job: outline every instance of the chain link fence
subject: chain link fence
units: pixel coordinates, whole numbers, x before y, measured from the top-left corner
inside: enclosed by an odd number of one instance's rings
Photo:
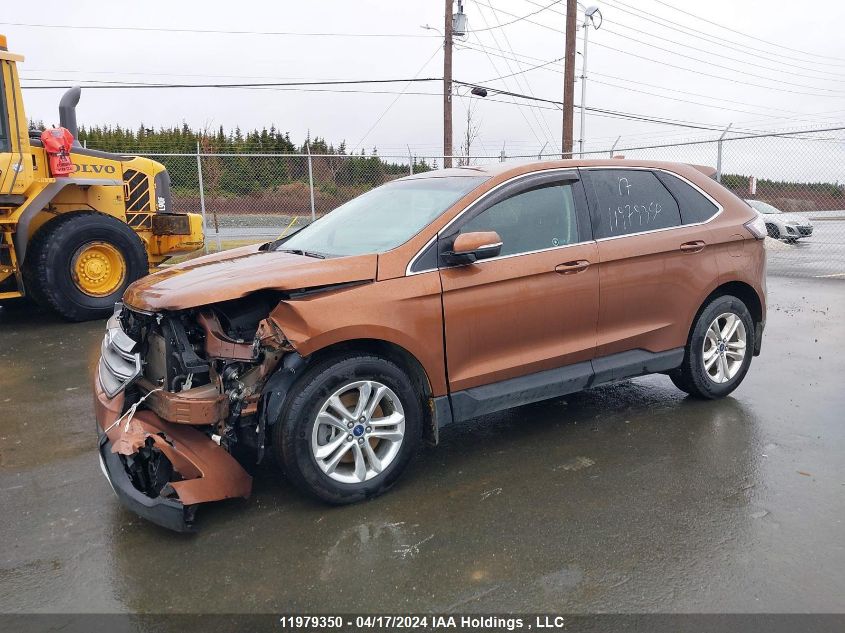
[[[845,127],[655,145],[631,145],[617,149],[584,153],[584,158],[619,156],[705,165],[717,168],[717,178],[725,186],[763,212],[771,236],[767,240],[770,273],[784,275],[845,278],[845,184],[841,184],[845,162]],[[279,237],[308,223],[367,190],[394,179],[442,167],[443,156],[399,156],[249,153],[245,154],[198,153],[194,154],[148,154],[167,166],[171,178],[176,209],[204,214],[208,249],[217,250]],[[477,165],[505,161],[522,161],[558,158],[551,155],[502,155],[455,157],[455,163]]]

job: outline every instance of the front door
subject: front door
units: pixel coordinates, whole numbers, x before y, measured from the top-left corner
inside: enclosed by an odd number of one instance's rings
[[[569,171],[552,180],[545,174],[540,185],[532,176],[520,178],[517,185],[506,185],[506,195],[488,195],[489,203],[479,202],[440,235],[440,251],[448,250],[457,234],[478,231],[497,231],[504,245],[499,256],[467,265],[449,267],[441,264],[447,369],[450,390],[454,392],[592,359],[595,347],[598,302],[597,245],[592,239],[583,191],[573,172]]]

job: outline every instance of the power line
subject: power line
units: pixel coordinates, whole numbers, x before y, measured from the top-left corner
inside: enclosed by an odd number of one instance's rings
[[[536,139],[538,143],[541,143],[539,136],[522,109],[521,105],[517,103],[515,99],[511,98],[513,104],[519,108],[519,111],[529,129]],[[489,61],[495,72],[499,73],[498,68],[491,58],[490,54],[485,51],[485,53]],[[483,14],[479,9],[479,14],[485,22],[485,24],[488,24]],[[473,34],[476,39],[481,43],[478,34]],[[497,50],[503,53],[500,48],[497,42]],[[537,114],[532,112],[535,116]]]
[[[734,83],[739,83],[748,86],[752,86],[773,91],[807,96],[820,97],[845,98],[845,91],[837,91],[826,89],[815,89],[827,92],[836,92],[841,94],[828,94],[810,93],[764,85],[750,82],[751,81],[730,78],[680,66],[620,49],[598,42],[593,42],[594,45],[658,64],[696,74]],[[786,82],[780,81],[781,84],[794,85],[799,85]],[[696,60],[707,64],[706,60]],[[779,81],[774,79],[762,78],[772,81]],[[750,73],[741,73],[744,74],[755,76]],[[688,57],[677,53],[672,54]],[[803,87],[814,88],[806,86],[800,86]]]
[[[187,89],[210,88],[233,89],[277,89],[292,88],[304,90],[311,86],[362,84],[377,84],[403,82],[407,84],[428,81],[442,81],[438,78],[411,78],[409,79],[371,80],[351,80],[324,82],[308,82],[229,84],[128,84],[120,82],[109,82],[104,85],[87,85],[83,87],[90,89]],[[535,96],[500,89],[480,84],[460,81],[454,83],[472,88],[477,87],[485,88],[495,94],[499,94],[560,107],[562,102],[539,98]],[[620,112],[596,108],[588,108],[586,110],[622,116],[629,116],[638,120],[647,120],[653,122],[661,122],[665,120],[637,114]],[[65,86],[23,86],[28,89],[59,89],[69,87]],[[415,94],[437,96],[439,93],[417,93]],[[389,94],[409,94],[406,92],[394,93]],[[710,127],[705,129],[721,129],[716,127]],[[678,121],[665,119],[674,123]],[[683,122],[692,125],[694,122]],[[39,80],[52,81],[45,78]],[[362,91],[367,93],[371,91]]]
[[[619,79],[625,81],[657,88],[664,90],[683,93],[710,99],[716,101],[721,101],[758,108],[768,109],[795,114],[801,114],[798,112],[757,104],[747,103],[695,93],[688,93],[678,90],[641,82],[613,76],[591,71],[591,74]],[[560,67],[560,64],[554,64],[555,59],[537,65],[534,68],[546,70],[558,74],[562,74],[562,70],[548,67],[554,65]],[[461,47],[478,52],[482,52],[496,56],[503,56],[498,53],[475,49],[473,44],[465,43]],[[535,57],[522,54],[518,54],[514,53],[515,56],[534,61],[543,61]],[[656,98],[663,98],[665,95],[652,95]],[[725,77],[726,81],[737,82],[737,81]],[[695,73],[700,72],[693,69],[685,69]],[[768,116],[761,112],[761,115]]]
[[[781,84],[790,85],[795,87],[832,93],[841,93],[845,98],[845,91],[825,88],[818,88],[813,86],[780,80],[767,77],[761,77],[757,74],[743,71],[731,67],[713,63],[713,62],[674,51],[649,42],[644,42],[635,38],[611,31],[616,35],[630,39],[638,43],[647,45],[652,48],[664,51],[674,55],[686,58],[709,66],[713,66],[737,73],[769,81],[775,81]],[[628,55],[655,62],[662,63],[656,60],[638,55],[629,51],[622,50],[599,43],[597,45]],[[507,15],[514,15],[502,10],[496,9],[489,4],[474,0],[478,4],[489,7]],[[535,22],[531,22],[547,29],[552,30],[558,33],[564,33],[561,30]],[[759,84],[749,84],[759,87],[776,90],[776,88],[764,86]],[[827,96],[817,94],[805,93],[796,93],[808,96]],[[672,67],[693,72],[698,72],[693,69],[688,69],[677,66]],[[732,81],[736,81],[714,75],[707,75],[709,76]],[[732,60],[750,64],[749,62],[742,62],[733,58],[727,57]],[[782,89],[777,89],[786,92],[796,92]],[[763,67],[771,70],[779,70]],[[726,57],[721,55],[716,54],[721,57]]]
[[[69,25],[36,23],[0,22],[0,25],[33,28],[44,28],[84,30],[125,31],[177,33],[212,34],[243,35],[281,36],[312,37],[346,37],[363,38],[367,37],[386,38],[436,38],[441,36],[428,34],[374,33],[310,32],[270,31],[211,29],[203,29],[172,27],[107,26],[101,25]]]
[[[362,145],[364,141],[396,103],[428,65],[441,49],[439,43],[438,45],[433,53],[423,64],[419,69],[412,80],[408,81],[402,90],[385,109],[374,122],[353,148],[352,151],[356,150]]]
[[[654,25],[655,20],[667,21],[667,25],[659,25],[665,28],[708,43],[735,51],[747,56],[809,72],[829,74],[843,77],[842,73],[789,63],[783,59],[794,59],[783,55],[766,51],[766,55],[747,51],[737,47],[747,47],[747,45],[737,43],[707,34],[699,33],[682,25],[649,14],[645,17],[619,7],[615,6],[613,8],[636,18],[644,20]],[[670,42],[681,46],[709,54],[718,54],[691,45],[666,38],[663,33],[657,34],[632,27],[617,21],[612,21],[618,26],[651,37],[659,37],[664,41]],[[565,17],[565,12],[551,10],[551,12]],[[542,6],[532,0],[523,0],[536,6]],[[622,4],[636,11],[640,12],[642,10]],[[771,54],[782,59],[772,59]],[[809,60],[794,60],[807,62]],[[742,63],[749,63],[744,61],[738,60]],[[755,51],[762,50],[750,48]],[[814,64],[817,62],[808,62]]]
[[[782,60],[768,58],[758,54],[750,53],[738,48],[704,39],[705,42],[724,48],[736,51],[743,55],[773,63],[798,69],[806,73],[821,73],[841,77],[845,77],[843,73],[833,71],[816,69],[789,63]],[[779,72],[786,72],[781,69],[762,65],[728,56],[682,42],[668,38],[664,34],[658,35],[662,41],[671,43],[679,46],[741,63]],[[605,20],[623,28],[650,37],[656,37],[655,33],[644,31],[617,21]],[[824,77],[812,77],[805,74],[795,73],[788,73],[812,79],[829,80]],[[628,37],[627,35],[616,33],[607,29],[603,29],[623,37]]]
[[[742,47],[760,53],[793,61],[807,62],[810,60],[801,60],[785,54],[758,48],[708,33],[701,33],[687,26],[642,10],[620,0],[605,0],[615,9],[652,24],[656,23],[662,27],[682,33],[690,37],[702,39],[711,43],[716,40],[719,45],[729,44]],[[818,61],[812,63],[838,67],[843,67],[845,64]]]
[[[94,70],[35,68],[28,67],[21,70],[23,75],[33,72],[85,75],[133,75],[149,77],[187,77],[207,79],[211,78],[238,79],[242,80],[251,79],[256,79],[276,81],[311,81],[316,79],[304,77],[285,77],[261,75],[229,75],[205,73],[167,73],[143,71],[132,71]],[[339,79],[333,78],[325,78],[324,81],[333,81]]]
[[[502,28],[525,20],[546,10],[559,3],[561,0],[554,0],[553,2],[521,17],[519,17],[509,22],[499,24],[495,26],[487,26],[486,28],[478,29],[471,29],[467,32],[474,33],[483,32]]]
[[[735,136],[725,139],[726,142],[757,138],[801,138],[793,135],[805,133],[816,133],[838,131],[843,131],[845,128],[840,125],[835,127],[785,132],[766,132],[747,134],[739,136]],[[718,139],[706,139],[673,143],[633,147],[617,148],[617,151],[633,151],[647,149],[653,149],[678,146],[684,146],[713,143]],[[586,152],[589,153],[597,153],[595,152]]]
[[[614,47],[600,42],[593,42],[597,46],[615,51],[619,53],[699,75],[713,78],[719,80],[751,86],[773,91],[807,96],[845,98],[845,91],[809,86],[766,77],[761,77],[757,74],[745,72],[726,66],[722,66],[705,60],[680,53],[651,44],[647,44],[652,48],[655,48],[711,66],[716,66],[734,72],[765,80],[823,92],[822,94],[815,92],[804,92],[755,83],[745,80],[735,79],[673,64]],[[545,25],[540,25],[558,33],[563,33],[562,31]],[[478,4],[491,5],[474,0]],[[640,43],[645,43],[640,40],[635,40]],[[829,92],[838,94],[823,94]]]
[[[604,115],[613,117],[680,127],[721,132],[724,130],[724,126],[702,124],[695,122],[658,117],[652,117],[636,113],[625,112],[593,107],[585,107],[586,111],[596,116]],[[486,86],[455,80],[456,84],[472,87],[485,88],[496,93],[529,100],[534,100],[562,107],[562,102],[534,97],[528,95],[504,91]],[[769,131],[736,129],[747,136],[737,137],[738,138],[748,138],[762,136],[793,136],[798,133],[794,131],[776,133]],[[840,126],[811,131],[818,132],[845,129]],[[574,107],[581,108],[580,104]]]
[[[681,90],[676,88],[670,88],[658,85],[607,74],[591,70],[589,74],[593,75],[622,81],[638,85],[701,98],[755,108],[760,108],[792,114],[803,114],[797,111],[789,110],[767,106],[728,99],[721,97],[715,97],[700,93]],[[663,95],[652,95],[656,97],[663,98]],[[767,115],[760,113],[765,116],[776,116],[774,115]]]
[[[783,118],[772,114],[766,114],[749,110],[744,110],[733,108],[718,104],[710,104],[674,97],[663,95],[657,95],[648,91],[612,83],[591,78],[591,82],[594,83],[658,98],[678,102],[690,104],[702,107],[706,107],[746,114],[755,114],[776,119]]]
[[[694,122],[681,120],[658,117],[652,117],[640,114],[587,106],[586,111],[613,115],[634,120],[645,121],[670,125],[674,125],[696,129],[704,129],[714,131],[721,131],[724,127],[709,125],[705,125]],[[455,80],[454,83],[472,88],[483,88],[495,94],[499,94],[553,105],[559,108],[564,104],[560,101],[546,99],[500,89],[475,83],[466,82]],[[580,108],[580,105],[576,105],[575,108]]]
[[[710,55],[741,64],[779,73],[810,79],[843,83],[845,79],[841,75],[837,78],[812,77],[803,72],[796,72],[764,65],[749,61],[736,58],[678,42],[662,36],[661,41],[667,42],[678,45]],[[698,61],[708,63],[704,60],[678,53],[613,30],[605,27],[603,31],[631,41],[643,44],[648,44],[653,48]],[[754,76],[754,73],[747,73],[728,66],[709,63],[710,65]],[[813,86],[804,86],[800,84],[789,84],[815,89]],[[631,28],[624,25],[618,24],[624,28]],[[772,79],[768,77],[759,77],[765,79]],[[644,33],[648,36],[654,34]]]
[[[84,86],[88,88],[121,88],[125,89],[146,88],[179,89],[202,88],[254,88],[277,87],[294,87],[334,85],[369,84],[387,84],[394,83],[442,81],[442,78],[411,78],[409,79],[381,79],[359,80],[340,80],[289,82],[261,82],[239,83],[207,83],[203,84],[126,82],[103,80],[96,80],[97,84]],[[30,89],[39,89],[56,88],[62,86],[25,86]],[[56,79],[42,78],[27,78],[31,81],[62,81]]]
[[[504,15],[515,18],[522,18],[522,21],[538,26],[542,28],[560,33],[561,31],[540,22],[537,22],[501,9],[497,9],[486,2],[482,2],[479,0],[472,0],[476,5],[485,6]]]
[[[488,83],[495,81],[502,80],[513,76],[520,75],[555,64],[559,64],[565,59],[563,57],[545,62],[520,70],[520,71],[492,78],[484,81],[483,83]]]
[[[845,59],[841,58],[803,51],[799,49],[790,48],[779,43],[763,39],[723,25],[679,8],[662,0],[653,0],[657,3],[686,15],[726,30],[763,43],[807,56],[840,61],[845,61]]]
[[[557,146],[554,140],[555,136],[547,120],[542,112],[538,110],[532,110],[532,115],[546,138],[547,141],[553,148]],[[535,96],[533,91],[528,81],[518,73],[514,77],[517,87],[520,87],[520,79],[524,82],[525,89],[531,96]],[[514,54],[513,48],[508,37],[507,32],[502,31],[502,35],[512,55]],[[493,12],[493,16],[497,23],[501,23],[498,14],[498,9],[491,4],[489,6]],[[494,33],[490,34],[500,51],[504,53],[498,42]],[[513,71],[509,62],[505,61],[509,71]],[[519,61],[515,60],[518,69],[522,69]],[[486,25],[487,23],[486,18],[484,18]],[[484,16],[479,10],[479,14]]]

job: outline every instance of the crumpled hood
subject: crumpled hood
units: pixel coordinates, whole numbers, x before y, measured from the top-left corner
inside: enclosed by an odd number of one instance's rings
[[[376,254],[322,259],[275,251],[262,251],[255,245],[206,256],[173,266],[138,280],[127,288],[122,301],[130,307],[149,312],[185,309],[238,298],[259,290],[270,289],[289,291],[329,285],[372,280],[376,279],[378,258]]]

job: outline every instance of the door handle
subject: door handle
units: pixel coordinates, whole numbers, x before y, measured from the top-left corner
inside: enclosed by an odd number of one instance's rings
[[[706,245],[705,241],[699,240],[684,243],[680,245],[680,251],[687,253],[697,253],[703,251]]]
[[[557,265],[555,268],[555,272],[562,274],[572,274],[584,271],[590,266],[590,262],[586,260],[576,260]]]

